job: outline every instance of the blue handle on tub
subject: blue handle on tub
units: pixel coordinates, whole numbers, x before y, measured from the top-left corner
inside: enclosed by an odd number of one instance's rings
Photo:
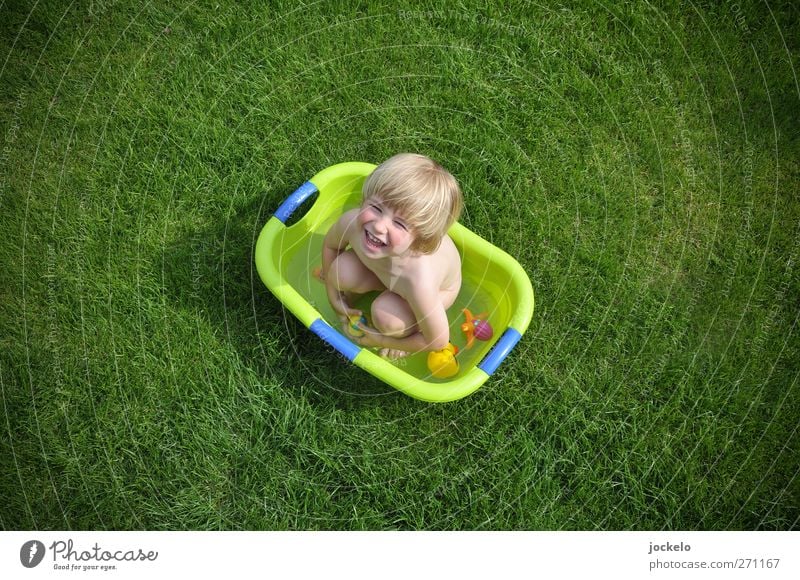
[[[309,327],[311,331],[350,361],[354,360],[361,350],[361,347],[357,346],[343,335],[321,319],[317,319]]]
[[[508,328],[492,349],[478,366],[482,370],[491,376],[497,369],[502,362],[520,340],[522,335],[516,330],[512,328]]]
[[[281,205],[275,213],[275,217],[285,224],[288,219],[301,204],[318,191],[317,188],[311,181],[307,181],[294,191]]]

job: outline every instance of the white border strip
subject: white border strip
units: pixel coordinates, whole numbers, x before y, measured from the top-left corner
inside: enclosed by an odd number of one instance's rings
[[[227,578],[266,578],[303,577],[382,580],[386,579],[453,578],[457,579],[590,577],[595,578],[787,578],[800,579],[800,532],[46,532],[29,531],[23,532],[0,532],[0,578],[132,578],[208,576]],[[41,560],[37,566],[28,569],[21,561],[25,558]]]

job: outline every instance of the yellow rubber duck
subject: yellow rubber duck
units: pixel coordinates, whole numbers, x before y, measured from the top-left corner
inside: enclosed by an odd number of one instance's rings
[[[364,330],[359,326],[361,325],[368,326],[368,322],[364,315],[358,314],[353,315],[348,315],[349,325],[347,325],[346,330],[352,337],[357,338],[363,337],[365,334]]]
[[[456,375],[459,371],[459,364],[455,356],[458,352],[458,348],[450,342],[444,349],[437,351],[433,351],[428,354],[427,363],[429,370],[434,377],[441,379],[446,379]]]

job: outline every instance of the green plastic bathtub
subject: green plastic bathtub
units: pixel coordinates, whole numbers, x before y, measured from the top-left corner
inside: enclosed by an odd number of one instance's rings
[[[534,297],[530,280],[521,266],[512,257],[457,222],[448,232],[462,256],[463,286],[455,303],[448,311],[452,343],[458,347],[459,372],[453,378],[442,380],[433,377],[428,369],[426,352],[395,362],[386,360],[373,351],[355,344],[340,331],[337,318],[327,299],[324,284],[311,275],[314,268],[320,265],[322,242],[327,230],[344,211],[360,205],[363,182],[376,166],[360,162],[348,162],[335,165],[321,171],[289,196],[265,225],[258,238],[255,251],[256,267],[263,282],[285,307],[316,335],[336,350],[346,359],[379,379],[411,397],[432,402],[443,402],[457,400],[475,391],[492,375],[518,342],[528,327],[533,313]],[[469,308],[474,314],[486,312],[495,334],[489,341],[476,341],[471,349],[465,349],[466,340],[460,328],[464,321],[463,308]],[[288,226],[289,217],[305,202],[316,195],[314,203],[299,220]],[[373,296],[367,295],[355,306],[368,313]]]

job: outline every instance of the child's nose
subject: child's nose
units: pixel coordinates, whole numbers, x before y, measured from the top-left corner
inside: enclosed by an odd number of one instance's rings
[[[386,217],[382,217],[376,221],[376,230],[382,233],[388,231],[388,222]]]

